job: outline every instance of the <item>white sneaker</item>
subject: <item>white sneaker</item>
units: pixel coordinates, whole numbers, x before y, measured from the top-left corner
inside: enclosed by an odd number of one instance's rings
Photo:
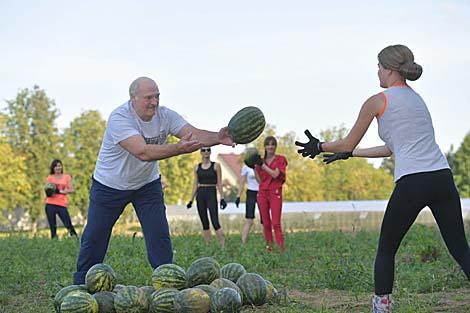
[[[373,308],[373,313],[388,313],[392,312],[392,299],[391,294],[386,294],[388,295],[384,295],[380,296],[374,295],[372,300]]]

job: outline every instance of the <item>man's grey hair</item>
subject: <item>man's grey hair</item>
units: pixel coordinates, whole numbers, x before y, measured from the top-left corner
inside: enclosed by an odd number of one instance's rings
[[[154,81],[150,78],[146,77],[139,77],[133,81],[129,87],[129,95],[132,97],[137,95],[139,91],[140,85],[140,83],[144,80],[149,80]]]

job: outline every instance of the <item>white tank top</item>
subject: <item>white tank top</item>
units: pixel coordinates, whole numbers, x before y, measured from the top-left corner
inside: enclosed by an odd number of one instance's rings
[[[426,172],[449,168],[448,162],[435,141],[435,136],[431,117],[426,105],[421,96],[408,86],[397,86],[386,89],[383,93],[385,100],[383,113],[377,117],[379,136],[394,154],[395,158],[395,163],[394,178],[395,182],[405,175],[422,172]]]

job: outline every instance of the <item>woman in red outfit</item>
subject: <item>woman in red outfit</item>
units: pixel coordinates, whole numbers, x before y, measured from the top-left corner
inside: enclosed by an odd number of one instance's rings
[[[284,240],[281,223],[282,205],[282,186],[286,179],[286,174],[287,160],[284,156],[276,154],[277,142],[276,138],[272,136],[267,136],[264,142],[265,152],[264,159],[259,158],[256,163],[255,171],[256,177],[259,183],[259,189],[257,197],[258,205],[263,223],[263,231],[267,246],[267,251],[272,251],[273,245],[273,240],[272,231],[274,228],[276,243],[280,248],[282,253],[284,253]]]
[[[68,229],[70,236],[78,236],[72,224],[70,216],[67,209],[68,199],[67,194],[74,192],[74,189],[72,183],[72,178],[69,174],[64,174],[61,160],[56,159],[52,161],[50,168],[50,174],[45,181],[48,183],[52,183],[56,185],[56,189],[54,193],[46,198],[46,204],[45,209],[51,233],[51,238],[57,238],[56,214],[61,219],[64,225]]]

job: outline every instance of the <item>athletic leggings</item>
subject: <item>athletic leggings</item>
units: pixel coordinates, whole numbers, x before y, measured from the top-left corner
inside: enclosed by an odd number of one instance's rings
[[[221,228],[218,217],[218,208],[216,187],[211,186],[209,187],[198,187],[196,197],[198,213],[204,230],[209,230],[209,222],[208,217],[207,210],[209,210],[210,218],[214,229],[217,230]]]
[[[251,190],[247,189],[246,194],[246,207],[245,218],[248,219],[254,219],[255,217],[255,210],[257,201],[257,197],[258,191]]]
[[[454,183],[451,171],[446,169],[436,171],[417,173],[404,176],[397,181],[389,202],[383,219],[375,264],[374,276],[375,290],[376,295],[392,294],[394,275],[395,255],[403,238],[417,217],[419,213],[425,206],[429,207],[438,225],[441,234],[450,253],[462,268],[466,276],[470,280],[470,250],[465,237],[460,198]]]
[[[63,224],[68,230],[71,236],[76,236],[77,234],[72,224],[70,216],[66,207],[50,204],[46,204],[45,208],[46,214],[50,229],[51,234],[51,238],[57,237],[56,214],[61,219]]]
[[[281,222],[282,206],[282,188],[275,188],[277,189],[265,190],[258,190],[257,200],[263,224],[263,232],[265,240],[270,245],[273,241],[272,231],[274,230],[276,241],[279,247],[283,250],[284,248],[284,238],[282,230]]]

